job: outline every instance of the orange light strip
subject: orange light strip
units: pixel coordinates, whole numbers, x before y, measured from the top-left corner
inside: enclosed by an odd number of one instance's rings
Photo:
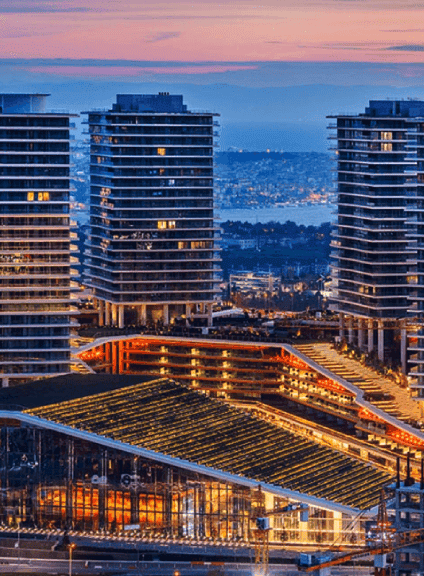
[[[387,435],[395,440],[396,442],[409,445],[414,447],[418,447],[424,450],[424,441],[407,432],[388,424],[387,431]]]
[[[366,408],[362,407],[359,410],[358,415],[360,419],[370,420],[373,421],[381,423],[385,423],[387,422],[380,417],[376,415]]]
[[[348,390],[340,384],[332,380],[324,378],[320,378],[322,379],[317,379],[317,385],[320,387],[347,395],[353,398],[355,397],[355,394]]]

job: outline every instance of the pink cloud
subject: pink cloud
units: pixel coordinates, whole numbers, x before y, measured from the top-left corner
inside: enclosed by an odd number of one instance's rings
[[[421,22],[423,2],[418,0],[286,0],[238,0],[226,3],[221,0],[181,0],[177,2],[128,0],[54,0],[2,0],[2,11],[0,15],[0,58],[83,58],[161,61],[213,61],[217,62],[254,61],[340,61],[401,62],[411,63],[424,61],[423,53],[416,50],[388,50],[392,46],[418,46],[422,40],[422,33],[417,26]],[[124,72],[126,76],[165,73],[162,69],[135,69]],[[110,70],[98,70],[94,75],[110,76]],[[206,73],[201,69],[189,68],[187,74]],[[76,71],[60,69],[56,74],[69,75]],[[182,73],[181,68],[166,73],[175,74]],[[221,68],[213,71],[220,72],[230,71]],[[68,11],[65,18],[60,9]]]

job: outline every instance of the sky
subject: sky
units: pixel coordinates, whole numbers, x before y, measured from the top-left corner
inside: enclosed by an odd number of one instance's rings
[[[416,0],[206,0],[172,0],[167,2],[143,0],[0,0],[0,68],[8,75],[32,78],[39,75],[56,83],[60,79],[80,77],[88,79],[138,82],[163,80],[171,82],[190,81],[200,83],[222,81],[254,86],[321,82],[346,84],[364,81],[379,84],[390,81],[395,85],[418,84],[424,75],[424,3]],[[354,75],[342,66],[347,63],[362,63]],[[293,65],[284,70],[283,63]]]
[[[117,93],[156,93],[160,91],[183,94],[190,110],[208,109],[221,113],[221,147],[238,146],[253,150],[270,148],[299,151],[328,149],[327,115],[337,113],[356,113],[364,109],[370,99],[424,97],[424,0],[171,0],[0,0],[0,92],[41,92],[50,94],[48,108],[78,112],[94,108],[109,108]]]

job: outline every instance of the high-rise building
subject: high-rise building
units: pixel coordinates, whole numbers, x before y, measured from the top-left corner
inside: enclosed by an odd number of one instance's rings
[[[99,324],[120,326],[157,321],[167,324],[177,317],[184,317],[206,324],[211,323],[211,311],[219,280],[217,276],[216,234],[213,217],[213,143],[216,123],[213,112],[189,112],[181,96],[161,92],[157,95],[119,95],[111,110],[88,112],[91,161],[90,237],[88,248],[88,271],[87,285],[92,288],[99,307]]]
[[[416,138],[417,164],[417,189],[416,202],[414,205],[414,209],[411,213],[413,224],[411,232],[412,239],[415,241],[416,255],[416,268],[411,270],[411,279],[416,282],[412,290],[411,298],[413,302],[412,312],[417,322],[417,328],[416,339],[410,341],[410,356],[409,360],[412,367],[409,374],[409,384],[415,397],[422,400],[424,399],[424,112],[423,117],[418,119],[413,129],[414,131],[411,136]],[[424,405],[421,403],[423,414],[424,418]]]
[[[341,336],[361,349],[376,353],[382,362],[398,356],[406,372],[406,345],[407,331],[405,319],[416,298],[417,283],[424,281],[423,270],[418,277],[416,268],[417,246],[417,210],[422,177],[417,177],[417,131],[422,129],[424,113],[424,102],[411,100],[403,101],[370,101],[363,114],[336,116],[337,142],[336,150],[338,165],[338,220],[332,244],[333,250],[334,307],[341,315]]]
[[[0,94],[0,363],[0,378],[4,387],[42,376],[62,374],[69,371],[70,349],[69,339],[71,322],[70,277],[70,231],[69,208],[70,179],[69,174],[70,114],[45,112],[46,95],[34,94]]]

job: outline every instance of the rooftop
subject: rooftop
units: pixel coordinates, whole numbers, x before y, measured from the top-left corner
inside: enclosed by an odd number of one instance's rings
[[[368,509],[378,503],[380,489],[392,478],[387,474],[341,453],[308,440],[256,418],[239,409],[235,408],[167,379],[154,380],[141,376],[121,378],[98,375],[94,376],[74,376],[68,381],[69,393],[64,392],[66,377],[47,380],[37,384],[44,387],[49,399],[44,407],[34,399],[37,392],[28,399],[34,407],[24,410],[26,414],[129,445],[224,472],[357,509]],[[0,395],[0,403],[3,402],[4,389]],[[61,399],[52,404],[52,398]],[[41,398],[42,388],[37,388]]]
[[[134,375],[121,376],[109,374],[69,374],[30,382],[13,387],[0,388],[0,409],[33,409],[75,400],[80,400],[86,397],[109,392],[151,380],[152,376]]]
[[[45,101],[48,94],[0,94],[0,113],[43,113],[45,110]]]
[[[157,95],[147,94],[117,94],[117,103],[113,105],[113,110],[121,112],[168,112],[170,113],[187,112],[187,106],[183,104],[183,95],[171,95],[166,92],[161,92]]]

